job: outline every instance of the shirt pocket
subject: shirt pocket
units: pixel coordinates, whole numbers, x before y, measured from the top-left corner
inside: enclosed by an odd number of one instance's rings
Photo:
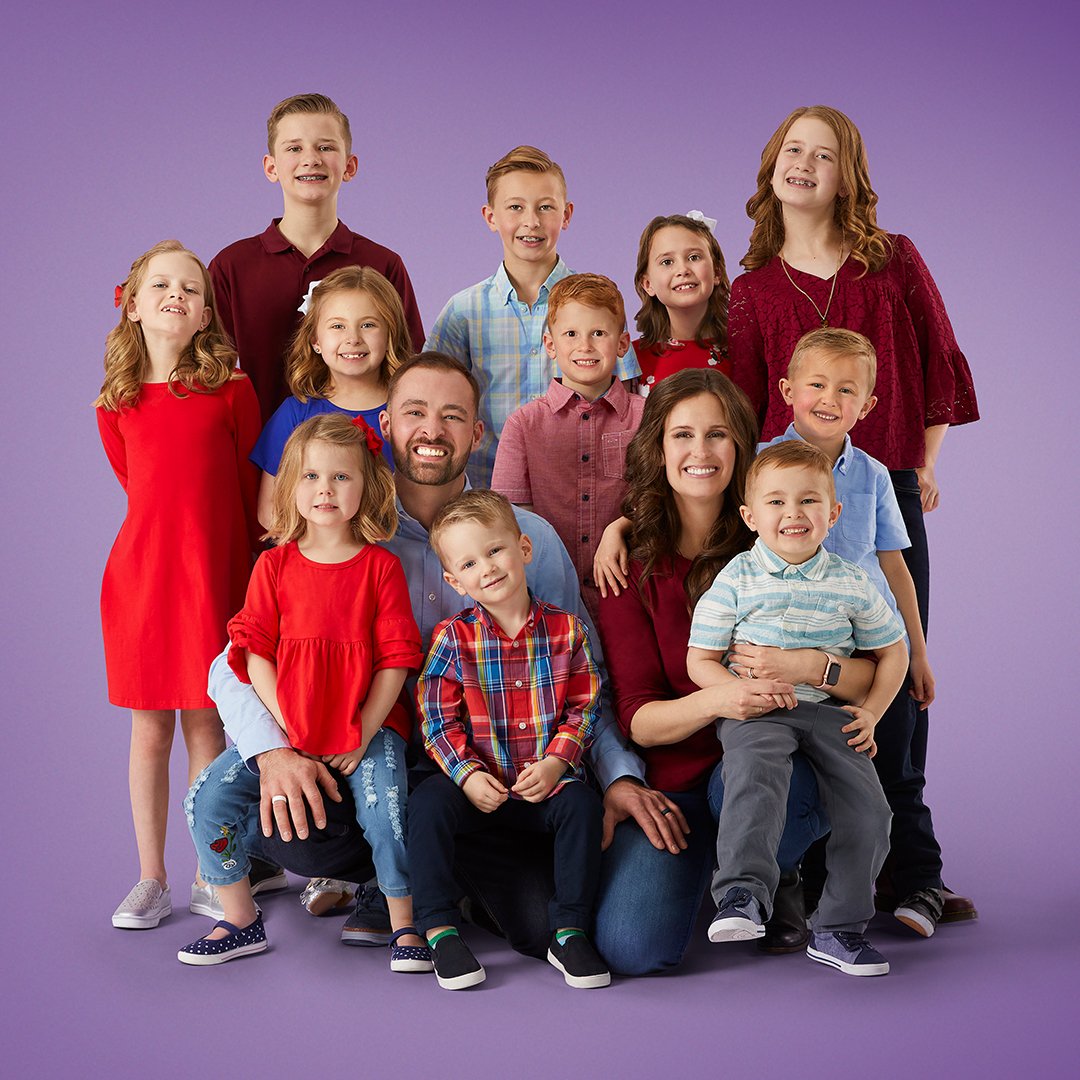
[[[873,496],[862,494],[850,494],[842,500],[842,508],[837,524],[844,539],[850,544],[865,550],[876,550],[876,503]]]
[[[633,431],[620,431],[619,432],[603,433],[601,438],[602,466],[604,477],[622,480],[625,472],[625,462],[627,448],[633,436]]]

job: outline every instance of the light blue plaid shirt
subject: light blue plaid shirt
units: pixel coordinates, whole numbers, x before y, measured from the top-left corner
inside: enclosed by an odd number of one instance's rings
[[[480,418],[485,426],[482,441],[470,458],[467,471],[472,485],[489,488],[499,435],[509,414],[545,393],[559,369],[543,347],[542,335],[547,316],[549,289],[572,272],[560,257],[539,292],[536,302],[530,306],[520,301],[502,263],[493,276],[454,295],[442,310],[425,343],[425,351],[441,351],[459,359],[472,370],[480,385]],[[623,381],[637,377],[641,372],[632,347],[617,363],[615,377]]]
[[[903,628],[863,569],[822,548],[803,564],[790,564],[768,548],[759,537],[750,551],[738,554],[722,569],[694,609],[689,646],[712,651],[727,651],[732,641],[784,648],[812,648],[848,657],[855,649],[872,650],[886,647],[904,638]],[[821,702],[830,695],[814,686],[796,685],[796,696],[802,701]]]

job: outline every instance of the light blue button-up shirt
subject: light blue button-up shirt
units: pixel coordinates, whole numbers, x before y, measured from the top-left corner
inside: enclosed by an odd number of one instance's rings
[[[502,262],[493,276],[452,296],[440,314],[425,343],[425,351],[440,351],[460,359],[472,372],[480,384],[480,418],[484,424],[483,440],[470,457],[467,473],[474,486],[489,488],[499,435],[507,418],[517,409],[545,393],[559,369],[544,347],[542,337],[547,316],[549,288],[573,273],[560,257],[539,291],[536,301],[531,306],[520,301]],[[641,373],[633,347],[617,363],[615,375],[620,381],[635,378]]]
[[[579,616],[588,628],[593,655],[604,682],[602,712],[587,759],[603,789],[623,775],[644,780],[644,766],[639,757],[627,747],[614,720],[599,638],[581,600],[576,570],[552,526],[537,514],[514,506],[520,529],[532,540],[533,558],[526,568],[527,583],[536,597]],[[404,511],[398,501],[399,529],[384,546],[401,560],[407,581],[414,615],[421,631],[423,645],[426,651],[436,625],[471,605],[445,581],[439,558],[428,542],[428,530]],[[249,766],[254,768],[254,758],[260,753],[291,745],[250,685],[241,682],[227,663],[227,648],[211,665],[208,693],[218,706],[226,731]],[[407,685],[415,685],[415,675]]]

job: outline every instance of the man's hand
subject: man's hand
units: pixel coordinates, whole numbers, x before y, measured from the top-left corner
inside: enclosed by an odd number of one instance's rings
[[[322,795],[323,791],[332,801],[340,802],[342,798],[336,783],[323,763],[305,757],[289,748],[277,748],[256,756],[260,774],[260,821],[264,836],[272,837],[275,825],[282,840],[288,843],[293,838],[294,827],[297,838],[306,839],[308,835],[307,809],[310,808],[313,824],[318,829],[325,828],[326,818]]]
[[[603,803],[604,807],[602,849],[606,849],[612,842],[616,824],[633,817],[654,847],[675,854],[687,847],[685,836],[690,830],[681,809],[661,792],[641,785],[624,776],[611,783],[604,794]]]
[[[854,736],[848,740],[848,745],[853,747],[857,752],[866,752],[871,759],[876,755],[877,750],[874,734],[878,719],[874,714],[863,708],[851,705],[842,706],[843,711],[850,713],[854,718],[852,722],[848,724],[841,729],[843,733],[855,732]]]
[[[484,813],[490,813],[497,809],[508,797],[507,789],[493,775],[482,769],[477,769],[469,774],[462,785],[462,790],[471,803]]]
[[[567,770],[568,764],[565,760],[553,755],[529,764],[520,772],[512,790],[527,802],[538,803],[546,799]]]

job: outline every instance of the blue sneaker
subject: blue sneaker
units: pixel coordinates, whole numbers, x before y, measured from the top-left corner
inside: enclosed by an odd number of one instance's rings
[[[240,957],[266,951],[267,942],[261,914],[248,926],[242,929],[224,920],[218,920],[213,929],[220,927],[230,932],[220,939],[202,938],[186,946],[178,952],[177,957],[183,963],[195,966],[209,966],[221,964]]]
[[[344,923],[341,933],[341,939],[344,944],[368,947],[383,947],[391,943],[392,931],[389,914],[385,899],[377,886],[366,885],[359,888],[354,911]]]
[[[708,937],[711,942],[740,941],[756,939],[762,937],[765,932],[760,906],[749,890],[737,886],[729,889],[724,896],[708,929]]]
[[[889,973],[889,964],[884,958],[870,943],[865,936],[859,933],[842,931],[821,933],[814,931],[811,935],[810,943],[807,948],[807,954],[811,959],[835,968],[846,974],[858,976],[870,976],[883,975]]]

